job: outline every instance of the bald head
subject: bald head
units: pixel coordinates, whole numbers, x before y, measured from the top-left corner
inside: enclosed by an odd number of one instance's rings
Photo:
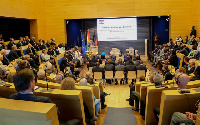
[[[188,84],[189,80],[189,78],[187,74],[179,74],[177,79],[178,81],[178,87],[181,89],[185,89],[187,84]]]
[[[37,74],[39,80],[43,80],[45,77],[45,71],[43,70],[39,70]]]

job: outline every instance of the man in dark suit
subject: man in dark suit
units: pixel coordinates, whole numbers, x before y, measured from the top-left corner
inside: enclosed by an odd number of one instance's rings
[[[119,65],[115,66],[115,71],[124,71],[125,69],[125,67],[122,63],[122,59],[120,58],[119,57],[118,64]],[[118,80],[116,78],[116,84],[118,84]],[[123,80],[123,79],[121,79],[120,82],[121,85]]]
[[[28,44],[27,53],[27,54],[32,53],[35,55],[38,54],[36,52],[38,51],[30,44]]]
[[[37,67],[35,62],[31,57],[30,59],[30,55],[25,55],[25,59],[26,59],[28,64],[29,64],[31,68],[38,70],[39,67],[38,66]]]
[[[11,99],[20,100],[31,101],[40,102],[49,103],[53,103],[50,99],[49,97],[39,96],[35,96],[33,93],[35,85],[35,78],[32,70],[26,68],[26,69],[21,70],[14,75],[13,80],[15,86],[15,90],[16,89],[18,93],[13,94],[8,97]]]
[[[127,56],[125,63],[125,65],[129,65],[129,61],[131,60],[130,56]]]
[[[194,76],[195,75],[190,81],[200,80],[200,66],[197,66],[197,67],[194,72]]]
[[[143,65],[143,61],[142,60],[138,61],[140,62],[140,65],[135,68],[138,70],[145,70],[146,73],[147,69],[145,65]]]
[[[35,42],[35,37],[34,35],[30,41],[30,43],[33,47],[36,43]]]
[[[10,61],[6,55],[6,51],[7,50],[3,49],[2,48],[1,53],[3,56],[3,60],[2,61],[3,65],[9,65]]]
[[[51,46],[51,41],[49,40],[48,39],[46,44],[48,48]]]
[[[21,37],[20,36],[19,41],[17,44],[17,48],[19,49],[19,47],[23,46],[23,37]]]
[[[8,56],[10,61],[14,60],[20,57],[18,56],[17,52],[17,48],[15,44],[13,47],[12,45],[12,50],[10,52]]]
[[[47,49],[48,48],[46,44],[46,41],[44,40],[42,40],[43,44],[42,45],[42,49]]]
[[[15,45],[14,40],[13,38],[10,38],[10,41],[8,45],[7,49],[11,50],[13,45]]]
[[[64,54],[64,56],[61,62],[60,67],[60,69],[63,73],[64,71],[64,70],[67,66],[71,66],[70,65],[68,61],[69,55],[68,54]]]
[[[113,77],[114,75],[115,68],[113,64],[111,64],[112,60],[109,58],[107,62],[107,63],[104,68],[105,68],[105,71],[113,71]],[[107,81],[110,85],[111,84],[111,80],[109,79],[107,79]]]
[[[188,65],[190,67],[190,71],[189,69],[187,73],[188,75],[194,72],[195,70],[195,61],[190,59]]]
[[[136,66],[134,65],[132,60],[130,60],[129,63],[130,64],[125,67],[125,71],[126,83],[128,82],[127,77],[128,70],[129,71],[136,71]],[[133,79],[132,82],[133,84]]]
[[[99,67],[100,65],[100,63],[98,62],[96,62],[96,67],[95,65],[93,69],[92,70],[93,74],[95,73],[93,72],[102,72],[102,78],[104,79],[105,78],[104,74],[104,70],[103,67]]]
[[[89,69],[89,67],[94,67],[95,65],[95,63],[91,60],[93,59],[89,59],[89,63],[87,65],[88,71]]]

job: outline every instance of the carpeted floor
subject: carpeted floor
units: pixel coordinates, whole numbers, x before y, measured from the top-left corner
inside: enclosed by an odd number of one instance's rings
[[[105,118],[104,125],[137,125],[135,116],[134,115],[131,107],[123,108],[114,108],[108,107],[107,114],[106,113]]]

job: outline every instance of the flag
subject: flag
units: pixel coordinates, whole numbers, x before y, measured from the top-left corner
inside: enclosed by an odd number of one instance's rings
[[[90,42],[90,35],[89,30],[88,28],[87,39],[87,51],[89,51],[89,46],[88,46]]]
[[[86,47],[84,38],[82,33],[81,31],[81,35],[82,47],[82,54],[85,54],[87,50]]]
[[[95,41],[95,46],[97,46],[97,38]]]

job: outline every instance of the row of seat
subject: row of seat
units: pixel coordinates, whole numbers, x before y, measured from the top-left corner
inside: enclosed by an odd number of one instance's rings
[[[161,108],[163,104],[162,105],[162,100],[164,100],[167,98],[164,98],[161,96],[163,91],[176,90],[177,92],[177,86],[175,85],[175,81],[171,80],[168,80],[168,82],[163,82],[163,86],[164,84],[165,86],[158,88],[155,87],[152,83],[144,82],[136,82],[135,87],[135,91],[139,92],[140,94],[140,100],[145,99],[146,97],[146,102],[145,119],[145,125],[154,125],[156,124],[156,120],[154,116],[153,110],[155,107],[159,107]],[[168,115],[169,116],[163,116],[162,118],[160,113],[160,119],[164,119],[162,123],[161,121],[163,120],[159,120],[159,125],[169,125],[171,117],[173,113],[172,111],[171,114],[169,114],[168,113],[168,110],[164,111],[163,110],[163,114],[168,114]],[[192,88],[196,88],[200,87],[200,80],[195,80],[197,81],[191,81],[187,84],[186,88],[188,89]],[[165,106],[174,110],[174,113],[176,109],[175,108],[172,104],[169,104]],[[141,104],[142,103],[139,103],[139,107]],[[181,104],[180,102],[176,102],[176,103],[180,103]],[[193,104],[192,106],[194,106]],[[165,120],[166,119],[168,120]]]
[[[95,111],[94,96],[98,99],[100,99],[100,84],[95,84],[91,86],[78,86],[78,84],[76,84],[76,90],[60,90],[60,85],[61,84],[48,82],[48,87],[54,91],[50,92],[43,92],[44,88],[46,90],[47,85],[46,81],[38,80],[38,81],[36,85],[42,87],[34,91],[34,95],[39,96],[43,96],[50,97],[51,100],[55,103],[57,107],[59,107],[61,113],[59,116],[59,120],[65,121],[65,122],[71,119],[78,119],[82,122],[80,123],[84,125],[86,124],[85,119],[85,115],[84,111],[83,100],[85,101],[87,105],[91,115],[95,116]],[[8,83],[6,84],[11,86],[10,87],[6,87],[2,85],[0,85],[0,96],[4,98],[7,98],[12,94],[16,93],[16,91],[13,83]],[[53,123],[53,122],[56,118],[55,116],[53,121],[51,118],[50,117],[49,115],[48,119],[45,119],[49,122]],[[29,105],[25,105],[24,103],[24,108],[29,107]],[[33,118],[29,117],[31,115],[27,115],[28,119],[32,119]],[[35,111],[36,113],[38,110],[39,114],[40,105],[38,108],[39,108],[39,109]],[[54,114],[50,114],[53,115],[58,114],[55,112]],[[6,107],[9,108],[10,105]],[[51,119],[52,120],[50,122],[49,119]],[[3,114],[2,117],[5,117]],[[38,120],[37,118],[36,121]],[[56,125],[57,125],[57,123],[55,124]]]

